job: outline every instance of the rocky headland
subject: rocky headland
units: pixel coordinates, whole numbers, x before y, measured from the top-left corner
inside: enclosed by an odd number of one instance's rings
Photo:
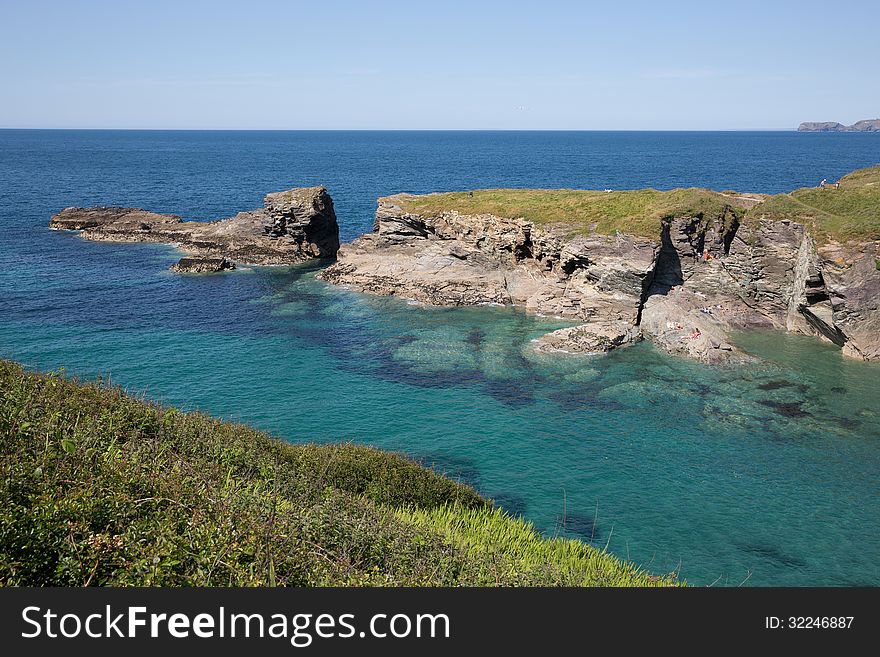
[[[331,197],[323,187],[312,187],[267,194],[263,208],[239,213],[233,217],[211,222],[185,221],[175,215],[155,213],[140,209],[114,207],[66,208],[51,218],[50,227],[54,229],[78,230],[83,238],[100,241],[153,242],[172,244],[194,257],[184,258],[171,269],[182,272],[209,272],[233,269],[236,263],[255,265],[286,265],[317,258],[334,258],[339,247],[339,231]]]
[[[686,189],[667,191],[495,190],[423,195],[400,194],[379,199],[374,231],[340,248],[337,262],[318,274],[321,279],[369,293],[398,296],[434,305],[516,304],[533,313],[569,319],[576,325],[542,336],[534,345],[541,352],[600,353],[647,338],[664,350],[713,364],[748,358],[727,337],[731,331],[755,328],[777,329],[819,336],[841,346],[845,355],[866,360],[880,360],[880,168],[857,171],[843,178],[838,189],[804,189],[778,196]]]
[[[573,325],[544,335],[533,343],[537,352],[602,353],[647,338],[666,351],[714,364],[749,358],[730,341],[730,332],[755,328],[776,329],[818,336],[839,345],[847,357],[880,361],[880,167],[856,171],[841,179],[839,187],[806,188],[775,196],[698,189],[610,191],[564,190],[482,190],[422,195],[399,194],[379,199],[373,231],[340,248],[333,202],[324,187],[300,188],[266,195],[263,207],[213,222],[182,221],[179,216],[119,207],[67,208],[51,218],[50,228],[78,231],[89,240],[172,243],[188,254],[172,267],[174,272],[200,273],[230,271],[236,264],[287,265],[313,259],[338,257],[318,278],[369,293],[402,297],[433,305],[515,304],[534,314],[569,319]]]
[[[799,125],[798,131],[805,132],[880,132],[880,119],[869,119],[865,120],[861,120],[849,126],[836,122],[804,122]]]

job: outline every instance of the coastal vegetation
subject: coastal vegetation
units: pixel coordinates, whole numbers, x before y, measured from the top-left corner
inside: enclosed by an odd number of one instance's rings
[[[653,189],[617,191],[520,189],[493,189],[397,197],[403,211],[432,216],[447,211],[457,211],[463,214],[491,214],[502,217],[526,219],[540,225],[570,226],[574,232],[609,234],[619,232],[655,239],[659,236],[663,221],[683,217],[719,217],[727,213],[746,223],[766,219],[772,221],[787,219],[808,225],[818,241],[880,240],[880,166],[852,172],[841,179],[839,189],[832,186],[799,189],[790,193],[769,196],[693,188],[660,191]]]
[[[576,233],[613,234],[618,231],[641,237],[656,238],[660,233],[662,220],[676,217],[719,216],[732,205],[730,199],[723,194],[698,188],[663,191],[652,189],[618,191],[518,189],[493,189],[399,197],[403,211],[430,216],[452,210],[464,214],[490,214],[502,217],[527,219],[538,225],[557,225],[569,227]]]
[[[35,374],[10,361],[0,363],[0,585],[240,586],[295,585],[571,585],[653,586],[675,584],[674,576],[655,577],[579,540],[542,537],[529,523],[506,514],[466,486],[446,478],[402,456],[357,445],[287,444],[249,427],[153,404],[103,382],[82,382],[59,373]]]
[[[752,211],[755,216],[770,220],[789,219],[806,225],[818,242],[837,241],[865,241],[880,240],[880,166],[856,170],[840,179],[839,188],[834,186],[803,188],[791,192],[770,197]]]

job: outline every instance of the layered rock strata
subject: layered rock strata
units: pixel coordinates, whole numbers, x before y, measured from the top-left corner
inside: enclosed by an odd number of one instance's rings
[[[522,218],[462,214],[453,210],[419,214],[405,209],[411,196],[398,195],[380,199],[373,231],[340,248],[337,262],[318,274],[321,279],[369,293],[398,296],[435,305],[517,304],[533,313],[573,320],[577,325],[542,336],[533,345],[540,352],[600,353],[647,338],[664,350],[713,364],[749,358],[728,339],[730,331],[756,328],[779,329],[820,336],[840,345],[846,355],[869,360],[880,358],[880,280],[878,242],[817,247],[803,225],[788,220],[740,222],[744,207],[761,201],[735,198],[714,216],[682,216],[663,220],[660,239],[652,240],[619,233],[614,235],[584,234],[562,225],[540,225]]]

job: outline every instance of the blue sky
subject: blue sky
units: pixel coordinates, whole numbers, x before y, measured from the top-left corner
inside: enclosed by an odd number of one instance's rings
[[[606,2],[471,2],[213,1],[164,2],[0,0],[0,127],[322,129],[790,129],[803,120],[836,120],[847,123],[880,116],[880,1],[855,2],[673,2],[610,1]]]

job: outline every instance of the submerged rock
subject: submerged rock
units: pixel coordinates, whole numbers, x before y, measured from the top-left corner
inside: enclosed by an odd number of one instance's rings
[[[311,187],[270,194],[265,197],[264,208],[240,213],[231,218],[210,222],[183,221],[176,215],[153,213],[142,209],[107,207],[64,209],[50,220],[50,228],[81,231],[82,238],[98,241],[151,242],[173,244],[188,253],[203,259],[223,259],[253,265],[279,265],[292,264],[316,258],[333,258],[339,247],[339,232],[331,197],[323,187]]]
[[[793,383],[785,380],[772,380],[756,386],[760,390],[767,391],[771,391],[783,389],[788,388],[792,388],[797,385]]]
[[[759,403],[772,409],[779,414],[786,417],[793,417],[791,418],[804,417],[811,414],[803,409],[801,402],[786,402],[774,400],[761,400]]]

